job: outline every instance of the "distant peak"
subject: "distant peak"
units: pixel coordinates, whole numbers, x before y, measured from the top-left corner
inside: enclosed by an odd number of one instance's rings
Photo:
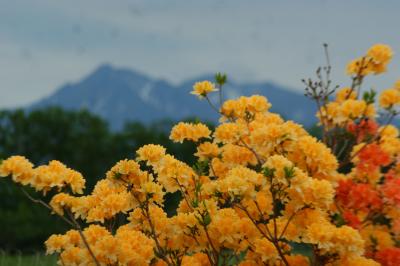
[[[100,73],[98,74],[103,74],[109,72],[111,72],[115,70],[113,66],[112,65],[108,63],[103,63],[105,64],[102,64],[97,68],[94,70],[93,74]]]

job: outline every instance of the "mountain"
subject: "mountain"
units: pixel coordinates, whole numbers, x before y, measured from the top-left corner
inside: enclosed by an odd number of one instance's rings
[[[69,109],[79,109],[84,108],[105,118],[115,130],[121,128],[126,121],[140,121],[145,123],[166,118],[177,120],[189,117],[197,117],[202,120],[217,121],[218,115],[210,108],[205,100],[200,100],[189,93],[192,89],[194,82],[207,79],[213,80],[213,75],[207,75],[192,79],[175,86],[164,80],[153,78],[133,70],[118,68],[108,65],[102,65],[92,73],[78,82],[66,84],[47,97],[32,104],[28,109],[36,109],[54,105]],[[315,120],[315,108],[312,102],[303,95],[278,85],[270,82],[250,83],[238,83],[228,78],[228,82],[223,90],[225,98],[234,98],[239,96],[256,94],[265,95],[273,105],[272,111],[277,112],[287,119],[291,119],[306,125],[311,125]]]

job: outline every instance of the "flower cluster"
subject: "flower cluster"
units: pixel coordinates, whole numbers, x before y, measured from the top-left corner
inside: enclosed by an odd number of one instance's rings
[[[387,65],[390,61],[392,59],[393,53],[390,47],[386,45],[382,44],[376,44],[369,49],[365,55],[359,58],[354,60],[348,64],[347,69],[348,74],[364,76],[370,74],[379,74],[387,71]]]
[[[317,115],[324,130],[324,136],[325,144],[330,147],[340,161],[339,170],[341,174],[336,188],[334,221],[337,225],[346,224],[359,231],[365,242],[366,255],[385,266],[394,265],[400,265],[400,210],[400,146],[399,131],[395,126],[390,124],[398,113],[397,108],[400,104],[400,81],[396,82],[393,88],[382,91],[377,99],[375,91],[362,92],[362,83],[364,76],[371,73],[378,74],[386,71],[386,66],[392,56],[390,47],[383,45],[375,45],[369,49],[367,55],[350,63],[348,67],[348,73],[354,75],[352,85],[339,90],[336,94],[336,98],[321,105]],[[374,110],[379,106],[379,114]]]
[[[22,156],[12,156],[0,164],[0,177],[11,175],[13,181],[22,185],[29,185],[37,190],[45,193],[54,188],[60,190],[69,187],[73,193],[77,193],[82,194],[85,187],[85,180],[80,173],[68,168],[63,164],[58,161],[52,160],[48,165],[44,165],[34,168],[32,163]]]
[[[39,191],[55,193],[49,203],[39,201],[74,228],[64,234],[50,236],[45,244],[49,254],[57,253],[60,265],[150,265],[154,266],[191,265],[239,265],[243,266],[270,265],[298,266],[307,265],[351,265],[384,266],[399,265],[400,219],[400,142],[398,129],[388,123],[378,123],[374,92],[361,93],[361,84],[367,74],[384,72],[392,56],[390,48],[385,45],[375,45],[365,55],[348,66],[348,71],[352,76],[353,84],[338,91],[331,102],[328,94],[313,94],[319,105],[318,115],[323,131],[322,141],[310,135],[302,126],[269,111],[271,105],[265,97],[258,95],[221,101],[218,108],[207,95],[218,90],[210,81],[195,83],[192,93],[206,100],[220,115],[219,123],[213,131],[203,123],[179,123],[171,129],[170,139],[175,142],[192,142],[196,147],[197,162],[191,166],[169,154],[164,147],[154,144],[145,145],[138,149],[134,158],[119,161],[97,183],[90,193],[81,196],[85,182],[81,175],[56,161],[35,168],[25,157],[13,156],[0,163],[0,176],[9,176],[20,185],[30,185]],[[400,100],[398,82],[393,88],[381,93],[379,100],[381,110],[385,111],[391,122],[396,113]],[[165,195],[174,193],[181,195],[174,214],[165,212]],[[315,93],[319,85],[327,93],[330,82],[310,82],[311,88]],[[222,86],[226,81],[226,76],[218,74],[216,83],[222,100]],[[325,95],[322,100],[314,95]]]
[[[65,189],[53,197],[49,205],[53,212],[74,222],[80,219],[89,225],[85,229],[68,231],[65,235],[52,235],[46,243],[48,253],[59,253],[60,263],[67,265],[89,265],[94,261],[100,265],[190,265],[225,265],[229,260],[241,265],[308,265],[309,257],[293,253],[292,242],[312,247],[315,258],[324,263],[342,264],[349,260],[364,261],[363,239],[355,229],[347,226],[338,227],[329,219],[334,197],[334,185],[340,176],[337,172],[338,162],[327,147],[307,133],[301,126],[290,121],[286,122],[276,114],[268,112],[270,104],[263,96],[251,96],[225,102],[221,107],[221,124],[212,132],[203,124],[180,123],[172,129],[170,137],[174,142],[193,141],[197,146],[198,165],[193,168],[166,153],[165,148],[153,144],[145,145],[138,150],[136,160],[122,160],[107,172],[105,178],[99,181],[90,194],[83,196],[72,196]],[[1,164],[2,175],[11,174],[15,180],[44,180],[41,174],[48,179],[52,178],[59,189],[63,188],[61,184],[68,184],[73,188],[77,185],[66,177],[70,170],[64,167],[62,172],[53,161],[42,171],[40,166],[34,170],[32,164],[22,157],[12,157]],[[164,194],[180,191],[182,198],[175,216],[168,217],[163,208]],[[31,181],[26,183],[44,189],[42,185]]]

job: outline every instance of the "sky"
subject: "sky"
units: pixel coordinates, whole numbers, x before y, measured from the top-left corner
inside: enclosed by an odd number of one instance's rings
[[[398,14],[400,1],[350,0],[258,0],[200,0],[136,0],[0,0],[0,108],[11,108],[26,105],[50,94],[67,82],[76,82],[104,63],[110,63],[115,66],[134,69],[153,77],[165,79],[175,84],[206,73],[225,72],[229,78],[242,82],[255,81],[271,81],[301,92],[303,88],[300,79],[312,76],[318,66],[324,63],[322,43],[328,43],[332,62],[334,83],[343,86],[350,82],[344,71],[347,62],[364,54],[369,47],[377,42],[390,45],[396,53],[387,74],[368,78],[365,87],[372,87],[378,90],[390,87],[400,76],[400,18]]]

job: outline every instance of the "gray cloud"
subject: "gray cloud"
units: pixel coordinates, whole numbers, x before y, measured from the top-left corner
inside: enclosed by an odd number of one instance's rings
[[[334,73],[333,78],[339,83],[345,85],[348,79],[344,74],[344,67],[349,60],[364,53],[371,44],[382,42],[391,45],[395,51],[400,51],[400,38],[397,34],[399,22],[398,12],[400,5],[397,1],[318,1],[314,0],[280,1],[210,1],[177,0],[161,1],[150,0],[132,1],[110,1],[106,0],[64,1],[44,0],[30,1],[16,0],[12,1],[0,0],[0,96],[0,108],[23,105],[50,93],[65,82],[77,80],[104,62],[136,69],[154,76],[165,78],[174,82],[208,72],[223,71],[238,80],[269,80],[301,90],[300,78],[309,76],[323,60],[322,42],[330,43]],[[378,89],[390,86],[400,75],[400,61],[396,56],[387,75],[368,78],[368,86],[376,85]]]

